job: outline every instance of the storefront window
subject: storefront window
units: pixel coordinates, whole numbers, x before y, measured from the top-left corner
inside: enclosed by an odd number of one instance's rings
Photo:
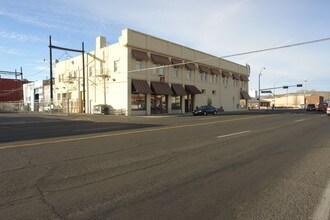
[[[132,111],[137,111],[146,110],[146,95],[144,94],[131,94],[131,107]]]
[[[151,109],[151,113],[154,114],[158,114],[167,113],[167,102],[168,96],[164,95],[152,95],[150,99]]]
[[[181,108],[181,97],[179,96],[172,96],[171,99],[171,109],[174,110],[180,110]]]

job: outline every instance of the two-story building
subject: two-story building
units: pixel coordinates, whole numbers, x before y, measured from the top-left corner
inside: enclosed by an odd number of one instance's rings
[[[82,56],[74,57],[56,64],[55,71],[55,84],[57,96],[53,97],[59,101],[69,100],[76,104],[79,113],[85,109],[86,113],[92,113],[93,107],[98,104],[108,104],[113,111],[123,112],[127,115],[143,115],[181,113],[191,112],[197,106],[211,104],[218,107],[222,106],[225,111],[247,110],[248,88],[249,67],[232,62],[171,42],[129,29],[124,29],[118,43],[111,45],[106,45],[106,37],[97,37],[95,50],[85,54],[85,75],[83,77]]]

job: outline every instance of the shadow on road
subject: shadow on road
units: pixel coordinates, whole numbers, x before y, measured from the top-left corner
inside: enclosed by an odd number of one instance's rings
[[[124,122],[106,122],[100,122],[88,120],[71,120],[63,118],[48,118],[36,116],[37,117],[29,116],[0,116],[0,143],[7,143],[17,141],[24,141],[41,139],[65,137],[75,135],[93,134],[107,132],[112,132],[136,129],[155,127],[162,126],[157,124],[136,123]]]

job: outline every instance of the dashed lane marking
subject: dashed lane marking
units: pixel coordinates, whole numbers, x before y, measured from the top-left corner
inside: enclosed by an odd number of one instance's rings
[[[216,137],[219,139],[232,136],[238,135],[251,132],[251,130],[247,130],[249,131],[245,131],[234,133],[224,135],[218,136]]]

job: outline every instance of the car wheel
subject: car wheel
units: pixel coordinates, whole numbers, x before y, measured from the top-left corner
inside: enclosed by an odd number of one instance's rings
[[[206,116],[207,114],[207,112],[203,112],[203,115]]]
[[[217,111],[215,111],[214,110],[213,115],[216,115],[217,113]]]

